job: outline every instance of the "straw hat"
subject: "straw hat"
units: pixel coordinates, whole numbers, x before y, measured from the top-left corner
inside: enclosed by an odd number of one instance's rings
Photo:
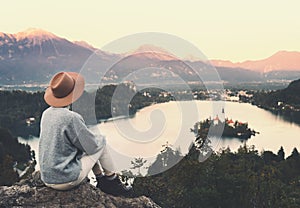
[[[60,72],[56,74],[55,74],[51,80],[49,86],[46,90],[45,92],[44,99],[48,105],[55,107],[62,107],[67,106],[76,101],[82,94],[84,90],[84,79],[80,74],[73,72]]]

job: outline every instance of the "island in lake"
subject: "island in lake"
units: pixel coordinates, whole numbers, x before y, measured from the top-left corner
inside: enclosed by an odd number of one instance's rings
[[[254,130],[249,128],[247,122],[244,123],[239,121],[238,120],[234,121],[231,119],[226,118],[224,121],[220,120],[218,116],[217,115],[214,119],[210,118],[204,120],[199,122],[195,123],[194,128],[190,130],[195,133],[197,138],[206,138],[208,134],[211,136],[220,136],[230,138],[238,138],[242,140],[244,140],[248,139],[252,136],[255,136],[255,134],[260,134]]]

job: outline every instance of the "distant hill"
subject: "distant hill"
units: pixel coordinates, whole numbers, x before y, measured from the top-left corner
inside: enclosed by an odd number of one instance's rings
[[[296,80],[290,83],[288,87],[278,92],[279,96],[282,100],[283,101],[290,104],[296,105],[300,105],[300,93],[299,95],[300,89],[300,79],[298,80]]]
[[[235,63],[219,61],[211,61],[216,67],[217,73],[209,63],[197,60],[178,60],[169,52],[165,49],[158,46],[150,45],[142,45],[137,49],[124,54],[114,54],[97,49],[83,41],[77,41],[73,42],[41,29],[30,29],[14,34],[0,33],[0,85],[31,84],[31,83],[44,84],[48,83],[50,78],[58,71],[72,71],[81,72],[85,77],[88,83],[99,83],[102,77],[101,83],[112,83],[126,80],[146,84],[175,82],[179,80],[186,82],[189,81],[198,81],[202,79],[206,81],[219,81],[219,77],[225,83],[266,82],[270,80],[292,80],[300,77],[300,71],[295,71],[299,65],[293,63],[298,59],[299,52],[281,52],[265,60],[255,62]],[[271,72],[261,73],[261,67],[272,69]],[[286,59],[290,65],[285,63]],[[274,62],[279,59],[281,62]],[[198,75],[194,72],[198,70]],[[281,70],[274,71],[276,68]]]
[[[291,121],[296,123],[300,125],[300,93],[299,95],[300,89],[300,79],[293,81],[289,84],[287,88],[280,90],[273,91],[269,92],[256,92],[253,97],[253,101],[252,104],[254,104],[262,108],[269,110],[274,113],[278,114],[288,121]]]
[[[282,51],[280,51],[267,58],[262,60],[250,61],[240,62],[234,63],[229,61],[215,60],[211,60],[211,63],[215,66],[220,67],[241,68],[247,69],[255,71],[262,73],[266,73],[272,71],[300,71],[300,52]]]
[[[286,107],[282,108],[283,106],[288,105],[292,105],[292,111],[294,107],[295,108],[300,108],[300,93],[299,95],[300,89],[300,79],[293,81],[289,84],[287,88],[280,90],[273,91],[268,93],[264,93],[258,92],[254,97],[254,104],[261,106],[265,108],[277,110],[281,110],[279,111],[285,110],[285,111],[290,109],[290,107]]]
[[[270,98],[272,98],[276,101],[285,103],[293,105],[300,105],[300,93],[299,95],[300,89],[300,79],[293,81],[289,84],[287,88],[280,90],[274,92],[270,94]],[[276,102],[275,104],[277,104]]]

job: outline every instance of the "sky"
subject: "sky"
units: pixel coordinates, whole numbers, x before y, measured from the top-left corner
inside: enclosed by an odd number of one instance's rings
[[[72,41],[83,40],[100,49],[107,44],[119,38],[136,33],[149,32],[167,33],[181,38],[195,45],[208,59],[218,59],[235,61],[256,60],[266,58],[280,50],[295,51],[300,51],[300,0],[253,0],[249,1],[241,0],[188,0],[184,1],[168,0],[153,0],[149,1],[137,0],[118,1],[114,0],[93,0],[83,1],[65,0],[61,1],[57,0],[46,1],[34,0],[23,1],[19,0],[1,1],[0,12],[0,31],[6,33],[16,33],[31,28],[40,28]]]

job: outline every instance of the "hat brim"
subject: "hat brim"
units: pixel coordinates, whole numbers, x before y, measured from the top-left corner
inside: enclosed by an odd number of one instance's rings
[[[84,84],[85,86],[84,78],[79,74],[75,72],[64,72],[66,73],[72,77],[75,81],[75,85],[73,90],[66,96],[62,98],[58,98],[54,96],[52,91],[51,87],[48,87],[45,92],[44,97],[45,102],[49,105],[55,107],[62,107],[67,106],[76,101],[82,94],[84,90]]]

